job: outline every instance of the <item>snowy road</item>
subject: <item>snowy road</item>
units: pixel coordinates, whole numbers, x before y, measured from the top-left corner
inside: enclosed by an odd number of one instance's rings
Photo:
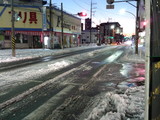
[[[6,72],[1,72],[0,77],[0,117],[3,120],[67,120],[77,120],[90,119],[97,120],[100,118],[95,118],[95,119],[88,117],[95,105],[101,99],[98,99],[108,92],[113,90],[118,89],[119,85],[124,86],[123,82],[133,85],[138,81],[134,81],[130,78],[144,78],[143,64],[135,64],[131,63],[125,64],[121,61],[117,60],[123,55],[124,47],[112,47],[110,48],[105,48],[102,50],[91,52],[90,53],[77,55],[63,59],[64,58],[59,59],[55,61],[50,61],[14,70]],[[132,73],[136,68],[141,71],[134,74]],[[139,82],[143,84],[143,80]],[[128,65],[126,70],[126,65]]]
[[[4,62],[0,63],[0,71],[4,71],[8,70],[15,69],[22,67],[24,67],[30,65],[36,64],[44,62],[47,62],[55,60],[62,58],[68,57],[71,56],[78,54],[80,54],[93,51],[95,50],[102,49],[103,47],[103,46],[101,47],[95,47],[86,49],[82,49],[68,52],[60,53],[62,54],[52,55],[43,56],[39,57],[39,56],[34,58],[24,59],[16,61],[8,62]]]

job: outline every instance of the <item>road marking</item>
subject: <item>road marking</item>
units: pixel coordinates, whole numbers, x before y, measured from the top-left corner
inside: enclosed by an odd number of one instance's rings
[[[110,63],[114,61],[120,56],[122,55],[123,51],[118,51],[116,52],[104,60],[103,63]]]
[[[23,120],[39,120],[41,119],[51,111],[53,107],[57,106],[57,105],[59,101],[64,99],[63,96],[68,95],[66,94],[74,88],[74,86],[70,85],[68,86],[62,90],[57,94],[51,98],[45,103],[31,113],[29,115],[22,119]]]

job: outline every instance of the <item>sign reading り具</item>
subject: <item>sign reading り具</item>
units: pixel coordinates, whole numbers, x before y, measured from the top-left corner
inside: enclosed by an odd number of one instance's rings
[[[26,24],[28,17],[29,19],[29,21],[28,21],[31,25],[33,23],[37,24],[37,16],[36,12],[29,12],[29,15],[27,17],[27,12],[22,12],[20,11],[18,12],[19,18],[20,16],[24,24],[25,22]],[[10,14],[11,14],[10,10],[9,13]],[[23,18],[22,16],[23,13]]]
[[[14,10],[18,15],[21,19],[19,21],[15,22],[15,27],[18,28],[36,28],[41,29],[42,27],[42,15],[39,9],[37,8],[31,8],[15,7]],[[0,17],[1,24],[0,27],[6,28],[10,28],[11,24],[11,8],[9,7],[0,6],[0,13],[2,13]]]

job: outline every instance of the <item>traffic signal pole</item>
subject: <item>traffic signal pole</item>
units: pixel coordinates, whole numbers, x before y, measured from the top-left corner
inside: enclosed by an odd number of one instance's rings
[[[137,0],[136,13],[136,17],[135,30],[135,35],[136,33],[135,40],[135,54],[138,54],[138,46],[139,34],[138,36],[139,30],[139,16],[138,18],[139,6],[138,8],[139,4],[139,0]]]

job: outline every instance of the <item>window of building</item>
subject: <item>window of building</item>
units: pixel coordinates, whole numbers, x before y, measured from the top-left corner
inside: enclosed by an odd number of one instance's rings
[[[15,35],[15,41],[16,43],[20,43],[20,34],[19,33]]]
[[[5,40],[10,40],[10,36],[6,35],[8,36],[5,35]]]
[[[16,37],[15,42],[18,43],[28,43],[27,35],[24,35],[19,33],[15,35],[15,39]]]
[[[28,39],[27,38],[28,36],[27,35],[23,35],[23,43],[28,43]]]

